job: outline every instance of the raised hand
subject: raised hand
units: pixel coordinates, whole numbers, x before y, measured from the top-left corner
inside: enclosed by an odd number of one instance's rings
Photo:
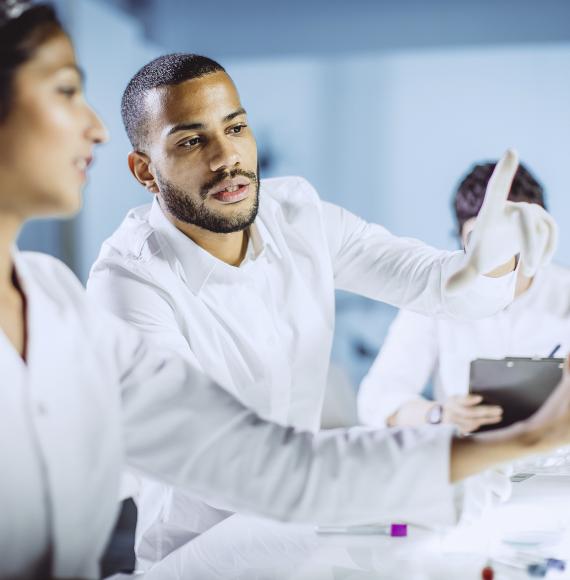
[[[468,245],[465,265],[446,282],[446,290],[450,293],[458,293],[478,276],[487,274],[511,260],[513,256],[519,255],[522,262],[523,273],[528,276],[534,275],[539,267],[550,260],[556,248],[557,238],[557,226],[551,216],[539,205],[522,202],[515,203],[507,201],[513,179],[518,167],[518,157],[515,151],[509,149],[497,164],[487,187],[485,198]]]

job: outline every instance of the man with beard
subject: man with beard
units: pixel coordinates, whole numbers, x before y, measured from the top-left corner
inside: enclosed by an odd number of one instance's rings
[[[467,255],[436,250],[417,241],[395,237],[380,226],[369,224],[341,208],[321,201],[312,186],[301,177],[259,180],[256,143],[234,83],[222,67],[211,59],[191,54],[164,55],[146,65],[132,78],[123,95],[122,116],[133,147],[128,163],[133,176],[154,196],[153,204],[132,210],[112,237],[105,242],[89,279],[88,291],[111,310],[183,356],[265,418],[311,432],[318,431],[333,335],[335,287],[431,315],[482,317],[503,308],[513,297],[515,255],[522,250],[518,234],[494,238],[492,225],[503,218],[504,199],[489,207],[476,243],[479,250]],[[146,481],[139,496],[138,556],[155,562],[227,516],[228,512],[205,505],[188,493]],[[526,263],[541,262],[551,253],[552,237],[531,239],[525,247],[533,249]],[[519,210],[527,232],[544,231],[544,222],[552,225],[548,216],[528,208]],[[496,178],[497,189],[507,191],[517,162],[508,154]],[[425,513],[416,516],[424,521],[436,517],[438,506],[426,501]],[[463,272],[464,291],[451,294],[444,290],[449,281],[459,284]]]

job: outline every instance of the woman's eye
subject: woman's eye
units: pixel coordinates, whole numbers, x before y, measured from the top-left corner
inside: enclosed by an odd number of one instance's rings
[[[79,93],[79,89],[77,87],[73,87],[69,86],[71,87],[59,87],[58,92],[69,98],[71,98],[75,96],[75,95]]]

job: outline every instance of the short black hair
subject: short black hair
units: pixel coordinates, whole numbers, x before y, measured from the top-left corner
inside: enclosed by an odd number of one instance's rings
[[[40,4],[25,8],[18,17],[10,17],[9,9],[11,5],[4,0],[0,0],[0,122],[6,119],[9,113],[13,98],[13,84],[15,75],[19,67],[31,59],[38,48],[53,36],[64,31],[55,11],[52,7],[46,4]]]
[[[144,100],[147,93],[156,88],[177,84],[217,72],[225,72],[224,68],[217,62],[207,57],[189,53],[174,53],[161,56],[151,61],[140,69],[129,82],[122,96],[121,112],[124,125],[133,148],[138,150],[143,149],[146,135],[145,110]]]
[[[488,163],[475,164],[457,186],[453,199],[453,207],[457,224],[457,232],[460,237],[464,223],[470,219],[477,216],[482,206],[487,185],[496,166],[497,162],[486,162]],[[514,177],[508,199],[512,201],[535,203],[546,209],[544,190],[542,186],[525,166],[521,162]]]

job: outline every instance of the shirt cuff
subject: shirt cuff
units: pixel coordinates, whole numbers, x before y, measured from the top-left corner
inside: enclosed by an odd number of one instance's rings
[[[515,269],[511,272],[500,277],[491,277],[483,275],[479,275],[474,281],[473,289],[483,298],[497,300],[497,297],[502,297],[503,308],[507,306],[513,301],[516,285],[517,277],[520,266],[520,260],[518,260]]]
[[[359,406],[358,410],[359,414],[359,418],[363,425],[379,428],[386,427],[388,418],[401,408],[404,405],[410,401],[418,399],[422,395],[418,394],[409,395],[408,393],[399,395],[396,391],[388,397],[376,400],[371,405],[367,403]],[[392,384],[398,384],[395,380]]]
[[[410,472],[406,469],[401,470],[402,481],[401,489],[406,491],[409,499],[400,509],[401,521],[430,528],[441,528],[455,525],[458,521],[460,513],[457,508],[456,488],[450,481],[450,464],[452,440],[455,432],[454,427],[446,425],[428,426],[415,429],[406,429],[401,432],[412,432],[423,439],[423,444],[418,446],[415,452],[411,452],[408,463]],[[414,480],[418,481],[417,485],[409,485]]]
[[[481,275],[476,277],[465,290],[456,295],[447,297],[447,307],[448,313],[455,317],[465,320],[483,318],[495,314],[511,304],[514,299],[517,277],[520,266],[520,259],[512,272],[497,278]],[[465,255],[460,252],[456,252],[452,259],[448,262],[443,281],[444,287],[447,279],[464,265]]]

